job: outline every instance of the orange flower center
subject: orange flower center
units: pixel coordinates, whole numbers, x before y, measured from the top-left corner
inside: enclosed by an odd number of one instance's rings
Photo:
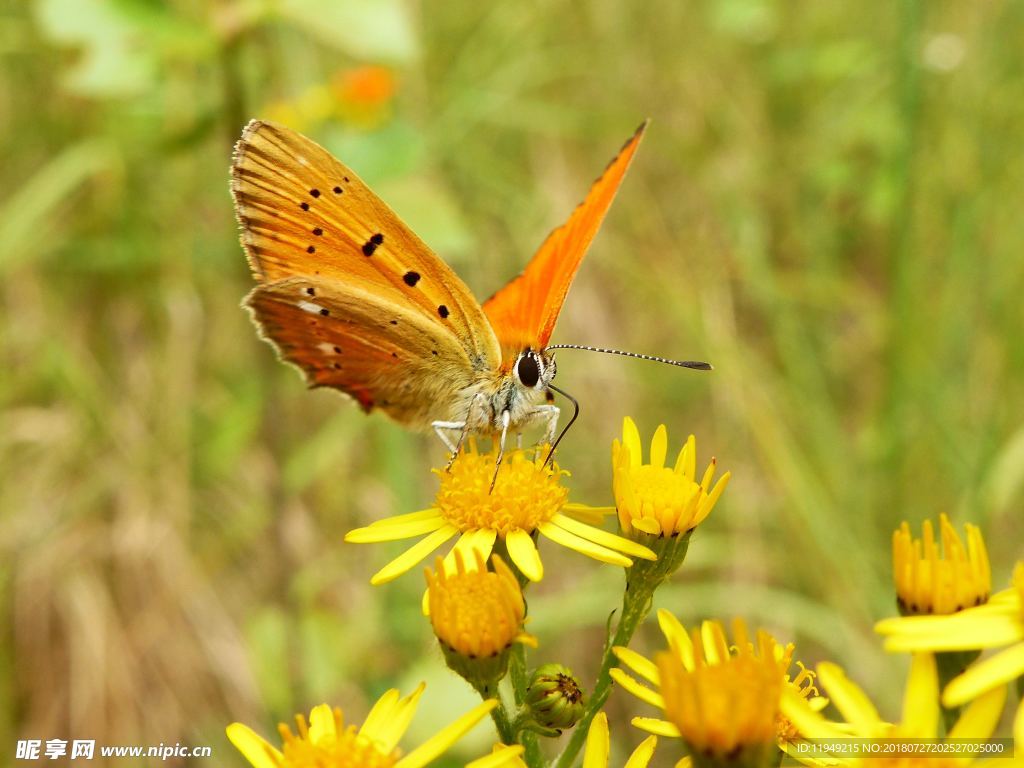
[[[460,454],[448,472],[435,470],[442,482],[434,504],[447,520],[460,531],[494,530],[502,537],[515,530],[533,531],[553,517],[566,503],[569,491],[559,483],[560,475],[566,474],[555,465],[543,466],[548,452],[542,445],[531,458],[522,449],[508,452],[499,468],[496,464],[496,453],[480,454],[472,447]]]
[[[299,732],[296,736],[286,724],[278,725],[283,741],[281,768],[392,768],[399,756],[398,749],[389,754],[382,753],[371,740],[364,736],[359,735],[354,724],[344,728],[340,710],[334,709],[336,735],[323,737],[315,742],[310,738],[309,729],[304,716],[298,715],[296,719]]]

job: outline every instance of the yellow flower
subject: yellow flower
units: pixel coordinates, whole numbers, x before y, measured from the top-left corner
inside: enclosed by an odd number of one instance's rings
[[[894,578],[899,606],[902,614],[950,614],[968,607],[982,604],[988,600],[991,589],[991,572],[985,544],[978,527],[970,524],[965,524],[966,548],[945,514],[940,514],[941,551],[936,543],[931,520],[924,520],[922,539],[913,539],[908,523],[904,521],[893,536],[893,556]]]
[[[507,671],[510,650],[514,641],[536,646],[536,639],[522,632],[526,609],[519,581],[497,554],[492,557],[495,571],[488,571],[482,553],[475,549],[472,554],[475,559],[472,568],[465,563],[461,551],[456,551],[454,570],[445,570],[442,558],[438,557],[436,574],[426,568],[428,616],[449,667],[488,696]]]
[[[938,674],[934,656],[929,653],[920,653],[913,656],[903,700],[903,712],[900,722],[893,725],[882,720],[872,702],[859,687],[847,678],[843,670],[834,664],[822,663],[817,668],[819,682],[846,721],[842,723],[830,722],[816,712],[801,698],[791,693],[784,693],[781,708],[808,739],[847,739],[852,736],[876,739],[938,739],[940,720],[938,704]],[[946,735],[947,739],[987,739],[991,737],[1000,719],[1006,694],[1005,687],[979,698],[966,709]],[[866,768],[889,768],[897,765],[903,768],[945,768],[949,766],[969,764],[972,760],[969,755],[958,753],[955,760],[931,754],[888,756],[873,756],[854,761]],[[819,744],[823,750],[828,744]]]
[[[658,621],[671,650],[678,655],[684,668],[691,671],[696,670],[698,654],[712,665],[739,655],[738,647],[730,647],[721,623],[714,621],[703,621],[699,637],[696,632],[692,638],[678,620],[668,611],[658,610]],[[806,669],[800,661],[796,661],[797,669],[795,676],[790,676],[789,669],[793,661],[794,647],[792,643],[781,645],[764,631],[758,633],[758,647],[762,654],[777,661],[781,684],[807,700],[816,711],[827,705],[827,700],[821,698],[814,683],[814,673]],[[625,647],[617,647],[613,650],[620,662],[656,688],[661,689],[661,678],[658,667],[640,654]],[[658,709],[665,710],[665,700],[661,693],[648,687],[621,668],[612,668],[611,675],[625,690]],[[774,726],[775,742],[784,752],[803,737],[783,713],[777,712]],[[672,722],[654,718],[637,717],[632,720],[634,725],[649,732],[668,737],[680,737],[680,731]]]
[[[737,763],[765,766],[774,763],[776,724],[784,669],[774,655],[774,641],[761,630],[757,636],[758,651],[749,641],[745,624],[737,619],[732,627],[737,652],[715,658],[705,656],[699,634],[694,630],[692,642],[694,652],[692,669],[686,668],[680,647],[656,655],[666,719],[676,727],[692,753],[698,753],[718,765]]]
[[[624,418],[622,443],[615,439],[612,450],[613,488],[621,529],[628,536],[635,531],[660,537],[684,534],[694,528],[707,517],[728,483],[731,474],[727,471],[712,488],[711,484],[717,463],[712,459],[698,484],[695,479],[696,450],[694,435],[690,436],[681,450],[672,470],[665,466],[668,439],[666,425],[659,425],[652,438],[648,464],[643,464],[641,441],[637,426],[630,417]]]
[[[633,565],[629,556],[651,559],[656,557],[649,549],[634,542],[579,521],[574,517],[590,508],[567,504],[568,490],[560,482],[563,471],[555,465],[545,466],[546,452],[542,446],[530,456],[520,448],[505,455],[492,490],[496,458],[494,453],[480,454],[471,446],[458,456],[449,471],[434,470],[440,479],[440,488],[432,508],[383,520],[349,532],[344,539],[348,542],[365,543],[404,539],[427,534],[424,538],[373,576],[371,584],[385,583],[406,572],[451,538],[461,536],[446,560],[449,565],[457,550],[480,549],[486,560],[499,537],[518,571],[533,582],[543,578],[543,567],[534,537],[537,533],[557,543],[601,561],[624,566]]]
[[[595,716],[588,731],[582,766],[582,768],[607,768],[610,749],[610,737],[606,713],[602,711]],[[650,736],[638,745],[625,763],[625,768],[646,768],[652,758],[657,742],[656,736]],[[688,756],[677,763],[675,768],[689,768],[691,762]]]
[[[421,768],[436,759],[498,705],[495,699],[485,701],[443,729],[407,755],[402,756],[397,744],[410,724],[425,686],[421,684],[411,695],[402,699],[396,689],[389,690],[374,705],[362,726],[344,725],[341,710],[322,703],[311,711],[308,724],[303,714],[296,715],[297,734],[282,722],[278,728],[284,743],[280,751],[244,724],[232,723],[226,730],[229,739],[255,768]]]
[[[509,648],[514,641],[535,644],[535,640],[522,632],[526,609],[520,586],[514,574],[497,555],[491,557],[495,571],[488,571],[482,553],[474,549],[475,567],[467,567],[460,552],[456,552],[454,573],[446,572],[441,558],[437,558],[437,572],[426,569],[428,588],[428,614],[435,634],[442,643],[463,655],[479,657],[489,657]]]
[[[985,604],[950,615],[908,617],[884,620],[876,625],[876,631],[886,636],[885,649],[891,651],[959,651],[1005,647],[1001,651],[973,665],[949,682],[943,692],[942,703],[949,708],[959,706],[977,697],[1001,688],[1024,673],[1024,560],[1015,565],[1011,588],[997,593]],[[1021,703],[1014,718],[1014,735],[1018,745],[1024,745],[1024,702]]]
[[[715,762],[728,762],[737,755],[760,764],[774,755],[779,728],[779,700],[792,654],[792,647],[781,648],[767,632],[757,631],[756,646],[750,642],[745,623],[738,619],[733,622],[734,644],[730,645],[720,622],[708,621],[690,635],[668,611],[658,611],[659,624],[668,641],[669,651],[657,654],[654,662],[627,648],[617,647],[613,650],[620,661],[658,689],[653,690],[619,669],[611,669],[612,678],[629,692],[662,711],[665,719],[633,718],[633,725],[658,735],[683,738],[691,750]],[[808,695],[814,690],[805,674],[790,685]]]

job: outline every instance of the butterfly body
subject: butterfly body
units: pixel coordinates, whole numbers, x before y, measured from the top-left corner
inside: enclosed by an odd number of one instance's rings
[[[352,396],[365,411],[379,409],[401,424],[419,430],[434,428],[450,448],[456,448],[441,430],[475,433],[505,434],[542,421],[551,439],[558,416],[550,386],[557,370],[548,343],[568,288],[640,141],[644,125],[630,139],[565,225],[553,231],[524,271],[481,306],[462,281],[352,171],[311,140],[282,125],[253,120],[236,146],[230,182],[244,249],[257,284],[245,301],[262,336],[275,346],[282,358],[298,367],[311,387],[331,387]]]

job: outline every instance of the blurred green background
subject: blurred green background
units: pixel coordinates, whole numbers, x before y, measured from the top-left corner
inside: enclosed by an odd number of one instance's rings
[[[0,4],[0,651],[0,749],[12,756],[15,738],[95,738],[99,744],[213,744],[216,764],[242,764],[222,735],[225,723],[241,719],[263,732],[326,699],[357,720],[386,687],[431,681],[408,747],[469,705],[468,688],[446,673],[418,607],[423,583],[416,571],[386,588],[370,589],[368,576],[403,547],[343,545],[350,527],[430,504],[441,444],[360,412],[329,391],[312,391],[258,339],[239,303],[251,285],[226,186],[231,147],[249,117],[275,117],[307,133],[354,167],[483,298],[516,273],[644,117],[653,119],[642,149],[568,299],[555,339],[714,362],[710,375],[578,352],[559,353],[559,383],[583,401],[582,417],[560,450],[577,502],[610,502],[609,445],[629,413],[647,434],[665,421],[674,450],[693,431],[702,464],[714,453],[735,481],[694,539],[687,565],[657,600],[687,621],[741,614],[793,641],[803,661],[837,660],[895,716],[905,659],[885,657],[870,627],[894,610],[889,567],[891,530],[945,512],[983,527],[1000,588],[1024,540],[1024,152],[1024,5],[1018,2],[785,3],[780,0],[524,2],[520,3],[261,0],[6,0]],[[548,575],[530,601],[540,660],[566,662],[589,681],[623,580],[618,570],[544,544]],[[619,693],[610,701],[617,750],[641,740],[626,724],[639,707]],[[636,645],[650,650],[658,634],[649,626]],[[456,757],[481,754],[486,733]]]

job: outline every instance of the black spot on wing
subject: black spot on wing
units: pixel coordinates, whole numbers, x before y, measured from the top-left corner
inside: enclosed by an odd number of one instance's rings
[[[311,245],[307,247],[307,253],[311,254],[315,253],[315,249],[316,250],[314,246]]]
[[[311,189],[310,191],[310,195],[315,198],[319,197],[321,192],[317,189]]]
[[[381,233],[373,234],[362,247],[363,254],[371,257],[378,247],[384,242],[384,238]]]
[[[303,202],[300,204],[300,208],[304,211],[308,211],[310,207],[308,203],[307,202]]]
[[[322,236],[323,232],[322,228],[318,227],[317,227],[312,230],[312,234],[316,236]]]
[[[343,191],[341,187],[336,185],[333,189],[334,194],[338,194],[339,195],[343,193]]]
[[[304,290],[308,295],[312,297],[315,296],[315,289],[312,287],[308,287]]]
[[[420,274],[414,271],[408,271],[403,277],[404,282],[409,286],[413,287],[417,284],[420,279]]]
[[[448,308],[442,304],[437,309],[439,316],[443,319],[447,318],[450,314]]]

